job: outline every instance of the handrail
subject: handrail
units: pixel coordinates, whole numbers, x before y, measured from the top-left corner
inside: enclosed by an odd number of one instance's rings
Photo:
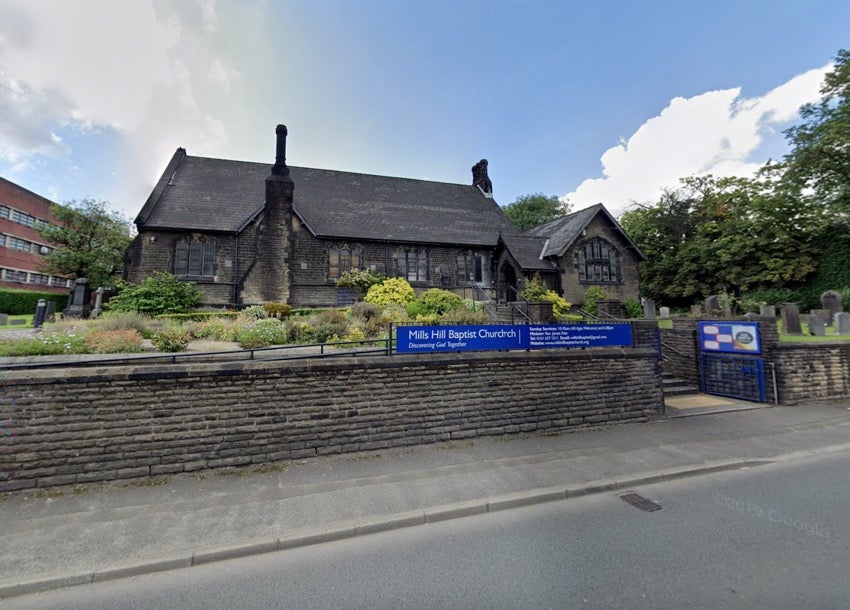
[[[681,352],[672,346],[660,339],[659,338],[660,345],[661,343],[662,348],[669,350],[677,354],[682,357],[686,358],[690,358],[687,355]]]
[[[516,301],[508,303],[512,308],[512,323],[513,321],[513,312],[516,311],[522,315],[528,323],[534,322],[527,313],[530,309],[530,302],[521,295],[517,289],[513,286],[506,286],[507,289],[511,290],[515,293],[517,298],[525,302],[526,311],[522,310],[519,305],[517,305]]]
[[[224,362],[246,360],[260,360],[269,362],[285,360],[299,360],[303,359],[345,357],[376,354],[387,355],[391,341],[391,337],[384,339],[377,339],[309,344],[300,344],[280,345],[260,348],[206,352],[165,353],[130,355],[82,360],[57,360],[34,362],[13,363],[0,365],[0,370],[23,370],[43,368],[71,367],[152,365],[165,363],[177,364],[178,360],[185,361],[208,358],[209,361]],[[318,346],[320,353],[287,355],[281,356],[262,356],[267,353],[282,352]],[[365,344],[381,346],[377,348],[349,351],[326,352],[325,347],[361,346]]]

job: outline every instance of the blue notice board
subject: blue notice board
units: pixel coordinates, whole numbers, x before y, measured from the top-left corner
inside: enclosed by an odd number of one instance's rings
[[[632,346],[631,324],[594,324],[538,325],[525,325],[430,326],[397,326],[396,351],[400,353],[415,353],[461,351],[477,351],[523,349],[582,348],[593,347]]]
[[[761,354],[761,349],[759,329],[757,322],[698,322],[700,351],[748,354]]]

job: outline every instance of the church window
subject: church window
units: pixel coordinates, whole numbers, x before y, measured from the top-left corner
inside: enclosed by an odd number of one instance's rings
[[[576,254],[578,272],[580,281],[587,283],[622,283],[622,276],[619,252],[613,245],[601,238],[593,238],[582,244]]]
[[[183,276],[202,277],[213,277],[215,267],[215,241],[210,239],[182,238],[175,243],[174,274]]]
[[[410,282],[424,282],[430,279],[428,251],[415,249],[399,251],[396,256],[396,265],[397,275],[406,279]]]
[[[361,248],[345,246],[341,247],[334,246],[329,248],[328,255],[328,279],[332,281],[336,281],[345,273],[354,270],[360,270],[363,266],[363,257]]]
[[[468,252],[457,256],[457,273],[458,283],[464,284],[467,283],[481,283],[483,280],[483,263],[481,255]]]

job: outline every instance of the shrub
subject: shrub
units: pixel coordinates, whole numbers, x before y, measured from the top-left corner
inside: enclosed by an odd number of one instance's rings
[[[155,318],[169,320],[178,322],[195,321],[202,321],[215,318],[235,319],[239,316],[239,312],[223,310],[217,311],[194,311],[186,313],[158,314]]]
[[[463,299],[459,296],[449,291],[437,288],[432,288],[424,292],[406,306],[409,315],[418,319],[421,316],[433,315],[438,316],[444,313],[460,308],[463,304]]]
[[[110,299],[106,306],[111,311],[132,311],[154,315],[170,313],[186,313],[199,301],[201,294],[192,283],[182,281],[171,273],[157,272],[137,285],[125,282],[118,282],[118,293]]]
[[[349,342],[347,345],[337,345],[336,348],[344,348],[359,345],[371,345],[368,343],[364,343],[367,339],[367,338],[363,331],[356,327],[351,327],[344,336],[340,337],[336,335],[330,336],[329,343]]]
[[[263,307],[268,317],[273,317],[279,319],[283,319],[288,317],[292,314],[293,308],[289,304],[276,302],[264,303]]]
[[[597,313],[597,309],[596,305],[598,300],[603,300],[608,298],[607,292],[602,288],[598,286],[591,286],[586,290],[584,297],[584,301],[582,305],[582,309],[590,314],[595,316]]]
[[[572,305],[554,291],[552,290],[546,290],[539,298],[540,301],[552,302],[553,306],[553,315],[555,319],[559,321],[565,318],[570,312]]]
[[[382,283],[387,279],[384,275],[376,274],[366,270],[351,270],[342,274],[335,284],[338,287],[352,287],[357,289],[362,294],[367,292],[373,285],[377,285]]]
[[[55,302],[55,311],[60,312],[66,307],[68,299],[68,295],[48,292],[40,292],[27,290],[7,289],[0,289],[0,312],[6,313],[12,315],[23,315],[34,314],[38,304],[38,300],[42,299]]]
[[[143,351],[142,340],[142,335],[136,329],[120,329],[114,330],[95,331],[85,337],[85,345],[88,352],[93,353],[102,353],[106,354],[115,353],[131,353]]]
[[[322,343],[329,341],[334,335],[339,336],[344,336],[347,332],[350,325],[345,313],[339,310],[326,310],[317,315],[316,321],[314,338],[315,342]]]
[[[274,318],[264,318],[253,322],[239,332],[238,337],[238,341],[241,347],[246,348],[257,348],[283,344],[287,343],[287,338],[286,325],[281,321]]]
[[[630,319],[639,319],[643,318],[644,314],[643,308],[639,302],[632,299],[630,299],[625,302],[625,307],[627,314]]]
[[[489,316],[483,308],[475,309],[473,308],[464,307],[444,313],[440,318],[440,322],[444,324],[470,325],[485,324],[490,322]]]
[[[383,307],[390,304],[398,304],[405,305],[416,298],[415,292],[410,284],[404,278],[389,278],[382,283],[374,285],[368,289],[364,301]]]
[[[177,328],[170,328],[155,333],[151,339],[154,346],[158,351],[170,353],[184,351],[192,339],[190,332]]]
[[[353,305],[350,311],[352,318],[366,322],[370,322],[373,320],[381,318],[382,312],[381,308],[372,303],[361,301]]]
[[[215,341],[236,341],[238,336],[239,328],[238,324],[235,320],[219,318],[211,318],[196,324],[192,329],[193,336],[199,339],[205,339]]]
[[[539,273],[536,273],[533,277],[527,280],[523,289],[519,294],[520,297],[528,301],[541,301],[543,296],[548,290],[544,284]]]
[[[312,342],[315,335],[315,329],[310,323],[302,320],[295,319],[289,321],[286,326],[285,335],[287,343],[308,343]]]
[[[91,325],[94,331],[136,330],[142,336],[148,329],[152,322],[150,317],[136,312],[108,312],[103,315],[92,322]]]
[[[246,308],[241,311],[239,317],[248,320],[259,320],[268,318],[268,315],[264,307],[259,305],[254,305]]]
[[[404,305],[392,303],[384,307],[382,317],[388,323],[403,324],[411,321]]]

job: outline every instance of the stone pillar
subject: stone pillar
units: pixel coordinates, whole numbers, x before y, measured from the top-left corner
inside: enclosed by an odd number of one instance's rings
[[[96,299],[94,309],[92,310],[91,317],[96,319],[102,312],[102,298],[104,291],[104,287],[100,287],[95,291]]]

